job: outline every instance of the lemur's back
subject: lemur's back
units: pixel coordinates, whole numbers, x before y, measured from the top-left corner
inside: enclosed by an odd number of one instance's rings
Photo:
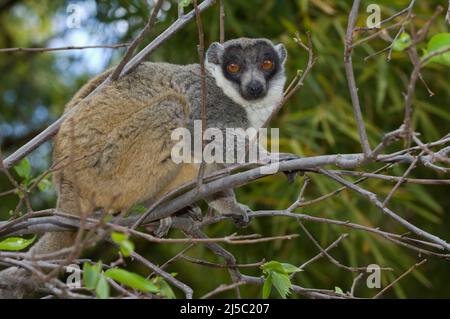
[[[189,104],[179,83],[184,74],[191,79],[191,86],[198,86],[195,82],[196,66],[181,66],[159,63],[144,63],[133,72],[114,83],[108,85],[97,94],[81,102],[77,110],[70,114],[63,123],[55,139],[54,148],[54,162],[61,168],[55,172],[54,179],[59,188],[59,202],[68,213],[75,213],[80,210],[88,211],[98,207],[119,211],[130,208],[133,204],[147,199],[155,195],[177,175],[176,164],[168,160],[173,143],[170,139],[171,131],[178,127],[185,127],[190,113]],[[102,82],[109,75],[108,71],[87,83],[67,106],[70,108]],[[80,195],[73,198],[74,194]]]

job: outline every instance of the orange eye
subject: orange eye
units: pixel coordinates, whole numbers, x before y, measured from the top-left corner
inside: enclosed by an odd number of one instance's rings
[[[263,70],[268,71],[272,69],[273,67],[273,63],[272,61],[267,59],[262,62],[261,67]]]
[[[227,71],[232,74],[234,74],[238,72],[239,72],[240,68],[240,66],[238,64],[234,63],[230,63],[227,67]]]

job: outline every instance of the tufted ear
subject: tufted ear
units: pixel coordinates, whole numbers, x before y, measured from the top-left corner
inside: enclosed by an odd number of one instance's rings
[[[218,64],[222,63],[221,62],[221,57],[223,53],[224,49],[223,45],[217,42],[215,42],[211,44],[206,53],[206,57],[209,63]]]
[[[282,63],[283,64],[285,63],[287,56],[287,51],[285,47],[282,43],[275,45],[275,48],[277,52]]]

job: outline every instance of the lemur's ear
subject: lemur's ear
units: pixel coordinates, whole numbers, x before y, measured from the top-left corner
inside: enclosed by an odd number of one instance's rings
[[[221,57],[224,50],[224,49],[223,45],[217,42],[215,42],[211,44],[206,53],[206,57],[209,63],[218,64],[222,63],[221,62]]]
[[[277,52],[282,63],[283,64],[285,63],[287,56],[287,51],[285,47],[282,43],[275,45],[275,48]]]

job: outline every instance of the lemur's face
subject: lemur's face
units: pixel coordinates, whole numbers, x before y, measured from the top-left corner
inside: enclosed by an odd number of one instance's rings
[[[211,45],[207,53],[207,67],[215,78],[217,83],[224,91],[229,96],[233,99],[243,100],[249,103],[256,103],[262,100],[273,90],[280,91],[284,85],[285,78],[284,71],[284,64],[287,55],[283,44],[273,45],[269,40],[263,39],[252,39],[242,38],[228,41],[222,45],[216,42]]]

